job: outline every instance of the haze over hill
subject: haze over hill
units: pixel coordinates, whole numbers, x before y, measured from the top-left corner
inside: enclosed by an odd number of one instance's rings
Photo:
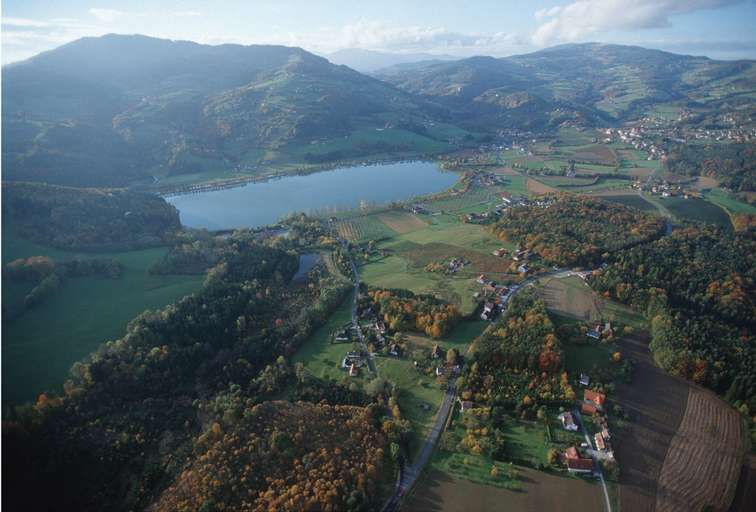
[[[582,126],[604,126],[630,119],[654,104],[676,100],[723,115],[733,111],[752,112],[750,96],[756,89],[756,68],[753,61],[724,62],[634,47],[598,44],[567,45],[509,58],[478,57],[446,62],[401,63],[380,72],[380,81],[297,48],[278,46],[207,45],[139,36],[110,35],[79,40],[3,69],[3,164],[6,179],[39,181],[78,186],[121,186],[180,174],[254,168],[270,162],[323,163],[375,156],[404,157],[444,151],[488,137],[503,128],[549,132],[566,122]]]
[[[419,53],[393,53],[368,50],[357,48],[348,48],[324,55],[327,59],[335,64],[345,65],[360,72],[366,73],[370,73],[382,70],[382,69],[397,65],[431,61],[433,62],[456,60],[459,58],[449,55],[441,54]]]

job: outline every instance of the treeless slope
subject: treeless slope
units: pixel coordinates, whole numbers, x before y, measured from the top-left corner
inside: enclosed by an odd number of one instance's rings
[[[412,213],[397,211],[392,211],[377,215],[378,218],[391,229],[397,233],[402,234],[424,228],[428,225],[425,222]]]
[[[539,181],[537,181],[531,178],[528,178],[526,183],[528,191],[538,194],[543,194],[555,192],[558,192],[558,189],[547,185]]]
[[[634,362],[633,382],[629,385],[621,383],[617,387],[617,402],[630,416],[630,421],[616,444],[617,458],[621,466],[620,489],[621,510],[637,512],[654,511],[659,477],[668,450],[684,414],[688,395],[688,384],[672,377],[654,365],[648,350],[648,341],[645,335],[622,339],[619,343],[624,357]]]
[[[701,510],[707,505],[722,511],[727,510],[734,496],[740,467],[739,456],[741,440],[739,414],[724,402],[711,393],[690,386],[685,414],[678,430],[673,439],[663,465],[657,489],[657,511],[662,512],[682,510]]]

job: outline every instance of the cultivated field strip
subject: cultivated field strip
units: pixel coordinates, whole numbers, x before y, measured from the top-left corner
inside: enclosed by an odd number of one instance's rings
[[[738,413],[712,394],[691,387],[684,416],[679,428],[672,440],[664,462],[658,484],[656,510],[660,512],[669,512],[681,510],[701,510],[706,506],[712,506],[714,510],[727,510],[733,498],[738,479],[740,442],[740,425]]]

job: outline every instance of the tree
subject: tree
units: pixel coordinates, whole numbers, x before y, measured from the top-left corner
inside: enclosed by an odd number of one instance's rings
[[[375,397],[383,393],[386,389],[387,381],[381,377],[377,377],[366,384],[365,388],[365,392],[371,397]]]
[[[453,348],[452,348],[447,351],[446,358],[446,360],[449,365],[455,365],[457,364],[457,360],[459,356],[457,349]]]
[[[622,357],[622,356],[621,352],[617,351],[612,354],[612,358],[613,362],[617,363],[621,361]]]
[[[552,448],[548,450],[547,456],[547,460],[550,465],[556,465],[558,461],[559,453],[557,449],[553,448]]]
[[[498,479],[499,475],[499,471],[498,467],[494,464],[495,465],[492,465],[490,472],[490,476],[494,479]]]

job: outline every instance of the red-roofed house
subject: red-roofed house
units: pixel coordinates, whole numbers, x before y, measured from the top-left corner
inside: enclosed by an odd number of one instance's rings
[[[581,411],[583,414],[594,415],[596,414],[598,409],[597,408],[592,402],[582,402],[581,405]]]
[[[584,400],[587,402],[592,402],[597,408],[601,408],[604,403],[606,398],[604,394],[600,393],[588,389],[584,389]]]
[[[578,458],[576,459],[568,459],[567,462],[568,471],[571,472],[584,473],[593,472],[593,459]]]
[[[573,445],[565,450],[565,457],[567,460],[580,458],[579,454],[577,450]]]

